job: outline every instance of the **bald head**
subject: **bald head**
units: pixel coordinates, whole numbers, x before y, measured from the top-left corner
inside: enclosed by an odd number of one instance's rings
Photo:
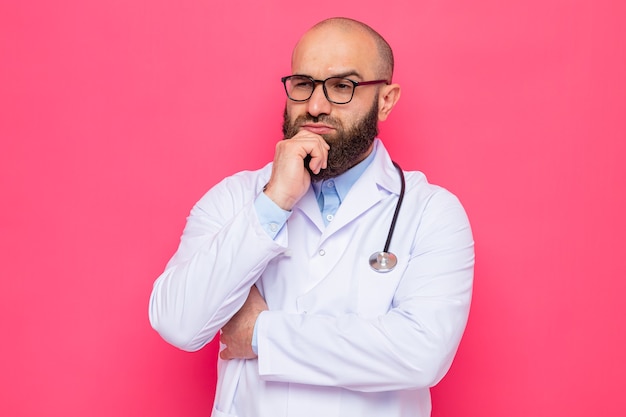
[[[314,26],[303,36],[294,49],[294,54],[292,58],[292,64],[300,45],[311,36],[317,35],[316,40],[318,43],[321,35],[329,35],[331,39],[343,38],[348,39],[361,39],[363,44],[363,48],[373,47],[369,50],[375,52],[371,64],[373,65],[376,78],[385,79],[391,82],[393,74],[394,64],[393,52],[390,46],[382,36],[369,26],[363,23],[352,19],[339,17],[324,20],[318,23]]]

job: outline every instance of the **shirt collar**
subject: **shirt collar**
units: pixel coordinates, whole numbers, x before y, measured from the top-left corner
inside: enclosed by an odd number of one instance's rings
[[[322,185],[329,181],[333,181],[339,197],[340,201],[343,201],[351,188],[356,182],[374,159],[376,151],[376,147],[374,147],[372,151],[364,160],[337,177],[322,181],[312,182],[312,186],[314,190],[316,198],[319,198],[320,192],[321,194]]]

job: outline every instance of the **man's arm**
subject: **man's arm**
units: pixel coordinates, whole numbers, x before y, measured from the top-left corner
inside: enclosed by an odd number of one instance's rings
[[[178,250],[168,264],[164,272],[155,282],[150,299],[149,315],[152,326],[168,342],[184,350],[193,351],[199,349],[211,340],[217,332],[239,309],[247,298],[250,288],[258,278],[269,261],[285,250],[284,246],[270,238],[260,224],[253,203],[255,192],[261,192],[264,182],[257,184],[251,183],[257,179],[248,174],[235,178],[231,177],[217,185],[196,204],[187,220]]]
[[[151,324],[165,340],[184,350],[198,350],[211,340],[245,302],[251,288],[272,258],[284,251],[285,247],[271,238],[261,225],[253,203],[254,195],[262,190],[281,210],[290,210],[310,187],[310,175],[304,164],[304,159],[310,155],[309,168],[314,172],[318,172],[326,166],[329,146],[322,137],[307,131],[301,131],[291,139],[277,143],[269,182],[262,184],[251,184],[252,179],[242,174],[226,179],[209,191],[194,208],[187,222],[179,248],[164,272],[156,281],[151,295],[149,312]]]

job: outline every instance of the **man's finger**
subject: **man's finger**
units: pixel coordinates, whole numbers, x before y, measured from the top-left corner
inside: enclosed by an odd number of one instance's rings
[[[225,348],[225,349],[220,352],[220,358],[224,360],[230,360],[231,358],[231,357],[228,351],[228,347]]]

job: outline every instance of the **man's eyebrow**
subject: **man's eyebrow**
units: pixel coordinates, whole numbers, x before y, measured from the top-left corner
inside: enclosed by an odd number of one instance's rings
[[[349,71],[332,76],[334,77],[338,77],[345,78],[353,76],[358,78],[362,78],[359,73],[355,70],[350,70],[352,71]]]
[[[362,80],[362,76],[355,70],[351,70],[332,75],[326,78],[341,78],[356,77]],[[315,79],[316,78],[308,74],[298,73],[295,74],[293,74],[293,75],[310,77]]]

